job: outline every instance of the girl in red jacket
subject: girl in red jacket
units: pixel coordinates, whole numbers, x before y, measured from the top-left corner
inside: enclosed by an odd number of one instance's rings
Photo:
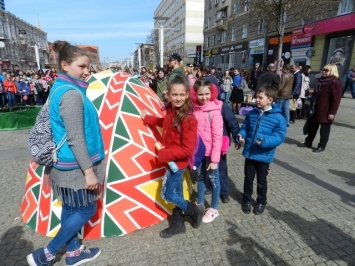
[[[144,110],[141,111],[144,123],[151,126],[158,126],[163,128],[162,139],[161,144],[162,148],[158,151],[158,161],[166,164],[172,161],[176,163],[178,169],[175,173],[167,166],[166,174],[163,179],[162,195],[165,200],[175,205],[173,212],[170,218],[171,222],[169,227],[160,232],[160,237],[167,238],[186,231],[182,213],[192,218],[192,227],[197,228],[201,223],[204,212],[204,204],[197,205],[185,200],[183,194],[182,176],[189,163],[188,159],[193,155],[197,137],[197,121],[192,114],[192,105],[189,93],[189,86],[186,80],[180,76],[176,76],[168,83],[168,96],[169,102],[166,108],[166,116],[162,118],[150,115]]]
[[[15,95],[17,91],[14,79],[14,77],[11,77],[10,73],[8,73],[7,72],[6,77],[3,83],[4,87],[4,91],[7,93],[8,107],[12,107],[16,104],[15,101]]]

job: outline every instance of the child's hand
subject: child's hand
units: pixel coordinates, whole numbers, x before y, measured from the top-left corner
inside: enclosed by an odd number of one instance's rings
[[[239,143],[235,143],[235,147],[238,151],[241,147],[241,144]]]
[[[207,172],[209,170],[213,170],[217,169],[218,164],[216,163],[210,163],[207,169]]]
[[[143,109],[141,111],[141,116],[143,120],[144,118],[147,114],[147,111]]]
[[[244,144],[245,143],[245,139],[239,134],[238,135],[238,139],[241,144]]]

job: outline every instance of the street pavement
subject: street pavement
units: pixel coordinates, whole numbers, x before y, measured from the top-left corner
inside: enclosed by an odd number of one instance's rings
[[[258,216],[243,214],[240,207],[242,196],[244,159],[240,152],[231,147],[228,156],[231,194],[231,201],[226,204],[220,203],[219,216],[211,223],[202,225],[198,229],[194,229],[186,221],[186,234],[181,234],[168,239],[162,239],[158,233],[167,227],[167,221],[135,232],[129,235],[86,241],[87,246],[98,246],[102,248],[102,255],[90,265],[248,265],[355,265],[355,199],[354,195],[355,177],[355,144],[354,139],[355,120],[353,115],[355,108],[355,101],[347,94],[343,99],[331,131],[330,139],[325,152],[317,154],[310,149],[296,146],[305,139],[302,133],[303,120],[297,120],[295,124],[289,127],[286,141],[278,148],[275,161],[271,164],[268,179],[268,204],[264,213]],[[30,157],[27,148],[28,130],[0,131],[0,180],[1,184],[0,199],[0,265],[26,265],[26,255],[35,249],[46,244],[51,239],[38,234],[26,227],[22,221],[19,206],[24,193],[25,178]],[[56,265],[65,265],[65,259],[63,255]],[[210,196],[206,196],[207,202],[211,202]],[[312,145],[317,145],[318,138]],[[241,122],[243,117],[238,116]]]

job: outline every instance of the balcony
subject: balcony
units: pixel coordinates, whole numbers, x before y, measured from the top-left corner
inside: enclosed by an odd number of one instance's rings
[[[223,18],[217,21],[216,22],[216,26],[217,30],[222,31],[226,31],[228,28],[228,22],[227,18]]]

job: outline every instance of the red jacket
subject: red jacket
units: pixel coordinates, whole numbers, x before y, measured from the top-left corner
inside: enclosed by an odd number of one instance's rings
[[[5,79],[3,83],[5,90],[5,92],[9,91],[15,93],[17,92],[17,88],[16,87],[15,82],[10,81],[7,79]]]
[[[193,154],[196,143],[197,135],[197,121],[193,115],[188,115],[182,120],[181,125],[181,129],[174,125],[173,127],[173,119],[175,115],[175,111],[172,108],[170,103],[167,108],[165,118],[160,118],[150,115],[146,115],[144,119],[144,123],[151,126],[158,126],[163,128],[162,139],[161,143],[165,148],[158,150],[158,161],[164,163],[174,161],[177,165],[180,170],[186,168],[189,164],[188,160]]]

